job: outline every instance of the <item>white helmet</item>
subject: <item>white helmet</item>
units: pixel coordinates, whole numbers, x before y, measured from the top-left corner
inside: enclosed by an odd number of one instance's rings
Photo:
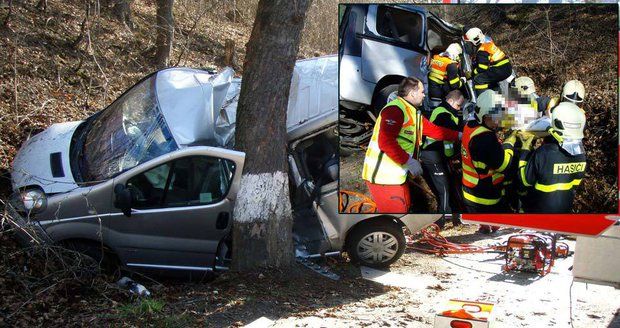
[[[536,92],[536,88],[535,87],[534,82],[530,77],[524,76],[520,76],[522,77],[517,77],[514,81],[514,85],[517,90],[521,96],[528,96]]]
[[[561,96],[563,101],[569,101],[573,103],[580,103],[584,100],[585,96],[585,90],[584,86],[580,81],[576,80],[570,80],[564,84]]]
[[[452,43],[447,47],[446,51],[445,51],[452,60],[456,61],[462,53],[462,49],[460,45],[457,43]]]
[[[492,90],[486,90],[478,96],[475,108],[475,117],[478,123],[483,123],[483,117],[486,115],[492,115],[498,117],[502,115],[501,111],[504,106],[505,101],[504,97],[497,93]]]
[[[471,42],[476,46],[480,45],[485,38],[485,36],[479,28],[471,28],[466,32],[465,36],[465,40]]]
[[[581,139],[584,137],[583,132],[586,121],[586,117],[584,111],[579,108],[578,106],[571,102],[565,101],[557,105],[553,110],[551,114],[552,127],[557,131],[560,132],[563,138],[577,139]]]

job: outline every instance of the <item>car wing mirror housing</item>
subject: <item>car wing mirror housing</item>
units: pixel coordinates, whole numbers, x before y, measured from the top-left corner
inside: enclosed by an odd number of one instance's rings
[[[122,184],[117,184],[114,188],[115,198],[114,202],[114,206],[122,211],[125,216],[130,217],[131,215],[131,206],[132,198],[131,191]]]

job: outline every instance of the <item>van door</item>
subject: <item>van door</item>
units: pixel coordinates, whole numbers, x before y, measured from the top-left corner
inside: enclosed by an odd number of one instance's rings
[[[364,36],[362,44],[362,78],[369,82],[376,83],[386,75],[411,76],[426,80],[427,53],[425,49],[426,39],[425,35],[426,23],[424,12],[413,7],[405,8],[389,5],[369,5]]]
[[[192,151],[168,161],[159,162],[137,172],[123,175],[115,180],[115,185],[122,184],[132,193],[132,208],[130,218],[118,212],[113,222],[114,237],[120,257],[128,267],[147,269],[209,271],[213,268],[215,257],[220,241],[229,234],[232,223],[232,213],[243,165],[244,154],[228,150],[204,147],[202,152]]]

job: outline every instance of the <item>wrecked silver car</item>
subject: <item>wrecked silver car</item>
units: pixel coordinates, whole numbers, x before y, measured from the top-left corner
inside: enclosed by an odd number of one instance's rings
[[[56,124],[26,141],[14,160],[12,177],[20,223],[35,228],[44,240],[84,252],[107,264],[134,270],[209,272],[227,267],[230,260],[232,214],[245,157],[244,153],[234,150],[235,113],[241,82],[230,68],[216,74],[187,68],[170,68],[149,75],[127,91],[105,109],[82,121]],[[402,255],[405,247],[403,226],[414,232],[437,219],[438,215],[338,215],[337,56],[328,56],[298,62],[295,67],[288,108],[288,142],[290,171],[291,199],[294,211],[294,233],[298,257],[344,251],[357,263],[377,267],[390,265]]]

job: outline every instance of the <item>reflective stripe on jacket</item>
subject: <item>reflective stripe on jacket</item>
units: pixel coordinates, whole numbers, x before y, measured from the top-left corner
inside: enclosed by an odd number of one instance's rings
[[[522,185],[527,188],[527,195],[522,198],[523,210],[527,213],[570,213],[572,209],[576,187],[579,186],[585,176],[587,162],[585,154],[571,155],[566,152],[556,142],[547,140],[547,142],[533,152],[522,150],[519,162],[519,179]]]
[[[459,65],[456,61],[451,60],[449,57],[438,55],[433,55],[430,65],[430,69],[428,79],[438,84],[443,84],[447,83],[456,87],[457,88],[461,86],[461,82],[458,76],[452,78],[452,80],[449,80],[448,73],[448,66],[452,64]]]
[[[445,113],[445,114],[449,115],[450,119],[458,126],[459,124],[459,120],[454,114],[444,107],[440,106],[435,108],[432,112],[430,117],[428,121],[430,124],[425,124],[424,133],[424,141],[422,149],[426,149],[436,142],[442,142],[443,144],[444,153],[446,157],[452,157],[454,154],[454,141],[446,140],[440,136],[446,135],[453,134],[452,130],[442,126],[436,124],[435,122],[438,116]]]
[[[473,158],[471,150],[472,144],[478,140],[477,136],[486,133],[494,133],[486,127],[478,124],[471,126],[468,124],[464,127],[461,147],[462,161],[462,173],[463,195],[465,199],[477,204],[490,206],[499,203],[504,193],[504,188],[502,183],[504,179],[503,171],[508,168],[514,153],[511,144],[505,144],[502,146],[504,154],[502,154],[503,161],[499,167],[495,168],[490,167],[488,164]],[[477,144],[478,149],[490,149],[492,148]],[[497,139],[494,141],[500,143]]]
[[[496,46],[492,40],[487,40],[487,42],[481,44],[477,52],[484,52],[488,53],[489,65],[484,64],[480,63],[478,64],[478,68],[484,70],[488,69],[490,65],[491,66],[496,67],[506,65],[509,61],[509,60],[503,51]]]
[[[365,157],[362,175],[363,179],[375,184],[396,185],[402,184],[406,181],[407,173],[407,169],[406,165],[401,165],[395,162],[380,149],[378,141],[380,130],[380,123],[382,118],[380,114],[374,127],[373,132]],[[396,106],[403,112],[404,118],[403,124],[397,139],[399,146],[410,155],[417,159],[420,143],[422,131],[421,116],[413,106],[400,97],[399,97],[384,106],[384,108],[391,106]]]

